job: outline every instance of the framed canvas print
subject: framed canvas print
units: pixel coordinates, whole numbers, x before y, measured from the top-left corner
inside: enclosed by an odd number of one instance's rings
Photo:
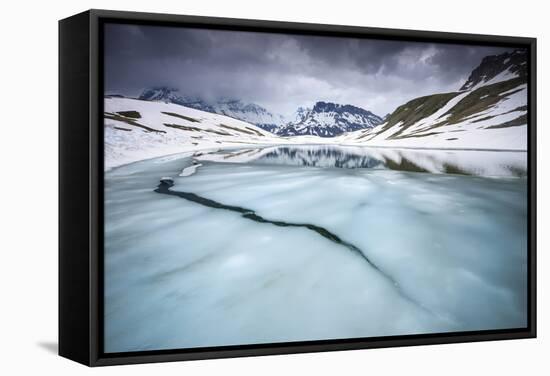
[[[535,337],[535,227],[536,39],[494,36],[91,10],[60,21],[60,197],[59,354],[90,366],[102,365],[521,338]]]

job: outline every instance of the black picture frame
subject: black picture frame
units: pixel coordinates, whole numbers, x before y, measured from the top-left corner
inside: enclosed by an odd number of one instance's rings
[[[536,338],[536,63],[536,39],[532,38],[343,26],[221,18],[98,10],[90,10],[59,21],[59,355],[89,366],[172,361],[360,349],[528,338]],[[102,347],[103,326],[102,322],[103,276],[102,263],[103,227],[103,80],[102,26],[106,22],[197,27],[216,29],[352,37],[516,47],[526,48],[528,52],[528,208],[528,326],[522,329],[430,334],[266,344],[119,353],[104,354]]]

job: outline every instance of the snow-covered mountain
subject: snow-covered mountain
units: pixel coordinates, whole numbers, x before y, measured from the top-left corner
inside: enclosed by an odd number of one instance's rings
[[[313,108],[298,108],[293,121],[277,129],[276,133],[281,136],[289,136],[310,135],[322,137],[333,137],[342,133],[375,127],[383,122],[382,118],[367,110],[350,105],[344,105],[320,101],[315,104]]]
[[[245,103],[238,99],[224,98],[213,101],[209,101],[196,97],[180,95],[177,89],[165,87],[146,88],[139,97],[139,99],[153,101],[158,101],[177,104],[184,106],[209,112],[228,116],[253,124],[265,130],[272,131],[281,125],[285,123],[283,116],[271,113],[266,109],[259,105],[252,103]]]
[[[285,120],[284,116],[270,112],[262,106],[252,103],[245,103],[238,99],[225,98],[209,101],[198,97],[181,95],[177,89],[166,87],[155,87],[144,89],[138,99],[172,103],[208,112],[229,116],[255,125],[265,130],[281,136],[310,135],[324,137],[332,137],[346,132],[373,127],[383,122],[382,118],[366,110],[354,106],[323,102],[317,102],[313,108],[299,107],[290,121]]]
[[[503,149],[527,150],[527,89],[526,62],[527,54],[523,49],[484,58],[478,67],[474,69],[468,79],[458,92],[440,93],[416,98],[400,106],[378,127],[350,133],[341,136],[335,141],[340,143],[379,146],[405,146],[410,147]]]
[[[200,98],[179,95],[177,91],[169,88],[154,88],[145,90],[139,99],[130,99],[117,95],[105,96],[105,167],[109,168],[138,160],[181,152],[195,152],[223,148],[253,145],[329,144],[367,146],[474,149],[527,150],[527,54],[522,49],[498,55],[485,57],[471,73],[467,81],[455,92],[439,93],[413,99],[402,105],[383,119],[369,111],[349,105],[318,102],[311,108],[298,108],[291,122],[284,122],[281,116],[275,115],[255,104],[245,104],[238,100],[222,100],[208,102]]]
[[[516,77],[526,77],[527,71],[526,50],[516,50],[512,52],[508,52],[498,55],[493,55],[483,58],[481,64],[473,70],[468,79],[460,89],[460,91],[467,90],[471,90],[484,85],[504,81]]]
[[[179,93],[178,89],[166,87],[154,87],[144,89],[138,99],[152,101],[157,101],[177,104],[210,112],[214,112],[214,108],[210,106],[207,102],[197,97],[186,96]]]
[[[272,131],[284,123],[285,121],[282,115],[277,115],[270,112],[261,106],[251,103],[246,104],[239,100],[233,99],[222,99],[217,102],[215,106],[215,112],[251,123],[263,129],[271,132]]]
[[[291,122],[291,123],[295,124],[298,124],[304,121],[307,116],[312,109],[307,107],[298,107],[294,114],[293,118]]]
[[[251,124],[233,118],[172,103],[149,101],[121,97],[105,96],[104,107],[105,168],[109,169],[116,166],[136,161],[175,153],[188,152],[197,152],[201,150],[252,145],[270,145],[290,142]]]

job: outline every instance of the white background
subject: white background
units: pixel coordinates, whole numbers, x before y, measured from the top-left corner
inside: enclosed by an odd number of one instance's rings
[[[1,215],[0,240],[0,375],[13,375],[38,373],[64,375],[98,374],[136,375],[156,373],[165,375],[254,374],[391,374],[398,373],[432,375],[496,374],[500,375],[547,374],[550,370],[548,307],[550,272],[547,253],[549,222],[547,210],[549,185],[547,170],[549,140],[547,108],[550,104],[547,92],[550,66],[549,53],[550,26],[545,1],[441,1],[355,1],[339,0],[330,2],[312,1],[255,0],[131,1],[104,0],[63,2],[8,0],[2,4],[0,78],[0,177],[0,211]],[[539,151],[538,157],[539,223],[538,263],[539,339],[355,351],[127,366],[90,369],[55,355],[57,338],[57,20],[89,8],[97,8],[337,24],[538,37],[538,117]]]

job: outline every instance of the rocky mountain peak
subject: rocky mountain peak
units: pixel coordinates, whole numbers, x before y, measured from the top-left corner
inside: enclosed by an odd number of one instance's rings
[[[470,90],[483,84],[492,82],[492,80],[497,81],[501,81],[505,79],[510,79],[516,77],[525,77],[527,74],[527,51],[524,49],[518,49],[513,51],[497,55],[486,56],[477,67],[473,70],[468,79],[460,89],[459,91]]]
[[[296,112],[294,121],[285,125],[276,130],[276,134],[283,136],[310,135],[324,137],[333,137],[346,132],[373,127],[382,123],[382,118],[365,109],[351,105],[345,104],[340,104],[329,102],[319,101],[311,108],[299,107]]]

